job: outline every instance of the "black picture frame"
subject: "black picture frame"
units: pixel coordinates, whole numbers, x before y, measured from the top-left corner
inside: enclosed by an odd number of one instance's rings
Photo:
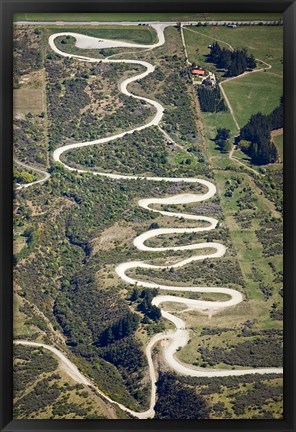
[[[277,431],[288,432],[296,430],[295,391],[295,349],[296,307],[294,290],[296,261],[295,260],[295,170],[296,163],[295,154],[295,84],[296,68],[295,43],[296,9],[295,1],[281,0],[252,0],[246,1],[228,0],[224,2],[218,0],[196,1],[162,0],[140,1],[136,0],[122,1],[116,0],[102,1],[96,0],[83,2],[82,0],[62,1],[57,0],[45,1],[36,0],[30,1],[0,0],[1,12],[1,125],[1,181],[0,185],[1,205],[1,262],[0,266],[1,284],[1,389],[0,394],[1,414],[0,425],[1,431],[117,431],[152,431],[156,432],[164,430],[179,431],[206,431],[221,432],[229,430],[254,432],[265,431]],[[199,420],[195,421],[135,420],[13,420],[12,415],[12,282],[12,204],[13,191],[12,170],[12,40],[13,14],[18,12],[193,12],[280,12],[284,14],[284,84],[285,112],[284,130],[285,163],[284,172],[284,286],[285,290],[284,303],[284,420]]]

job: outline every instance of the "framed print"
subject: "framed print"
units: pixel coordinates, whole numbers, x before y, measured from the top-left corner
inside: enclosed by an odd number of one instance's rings
[[[1,1],[2,61],[1,230],[2,359],[1,378],[1,431],[109,430],[114,431],[194,431],[295,431],[295,377],[293,365],[295,358],[294,240],[295,196],[294,154],[295,128],[295,1],[205,2],[91,2]]]

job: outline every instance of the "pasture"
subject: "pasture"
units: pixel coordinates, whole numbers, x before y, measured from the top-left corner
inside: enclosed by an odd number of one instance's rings
[[[207,13],[18,13],[14,15],[14,21],[22,20],[33,21],[106,21],[104,22],[113,21],[184,21],[225,20],[260,20],[264,21],[269,20],[275,20],[282,19],[282,14],[278,13]]]
[[[268,114],[272,112],[274,108],[278,106],[280,101],[280,98],[283,94],[283,81],[281,77],[271,74],[268,71],[249,74],[236,79],[230,80],[222,85],[224,89],[235,114],[236,119],[240,127],[244,126],[247,122],[252,114],[260,112],[264,114]]]
[[[262,60],[272,66],[271,71],[282,77],[283,69],[283,26],[258,26],[243,26],[232,29],[225,26],[203,26],[199,27],[193,26],[185,27],[184,32],[185,39],[190,61],[205,61],[204,55],[209,53],[208,45],[215,41],[219,43],[221,47],[229,47],[228,44],[235,48],[247,48],[250,53],[254,55],[256,59]],[[257,66],[262,67],[260,63]],[[195,52],[197,48],[199,51]]]

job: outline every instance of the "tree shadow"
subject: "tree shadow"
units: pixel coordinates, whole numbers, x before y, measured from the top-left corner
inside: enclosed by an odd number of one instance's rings
[[[227,70],[226,72],[225,68],[217,67],[217,66],[212,60],[210,54],[206,54],[205,56],[204,54],[204,59],[205,63],[206,63],[210,64],[214,66],[216,70],[216,73],[221,73],[223,77],[227,77]]]

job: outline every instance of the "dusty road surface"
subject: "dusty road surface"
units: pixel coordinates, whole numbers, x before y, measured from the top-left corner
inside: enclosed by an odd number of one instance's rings
[[[91,141],[83,142],[62,146],[55,150],[53,154],[54,160],[63,164],[66,169],[80,173],[87,173],[117,179],[145,179],[150,181],[183,182],[193,184],[200,184],[206,188],[206,193],[186,193],[160,198],[150,198],[139,200],[138,205],[143,208],[167,216],[206,222],[206,227],[174,229],[161,228],[148,231],[135,238],[133,243],[135,247],[143,251],[196,250],[209,247],[213,252],[202,255],[194,255],[169,266],[164,266],[148,264],[141,261],[126,262],[116,266],[116,272],[120,278],[128,284],[168,291],[181,292],[225,294],[230,298],[225,301],[205,301],[175,296],[163,295],[157,295],[153,300],[153,304],[160,307],[165,302],[173,302],[183,304],[185,308],[206,313],[210,316],[217,311],[235,306],[244,300],[242,293],[236,290],[223,287],[183,287],[164,285],[142,280],[137,280],[129,276],[127,272],[135,268],[150,269],[179,268],[191,262],[208,258],[219,258],[225,254],[226,248],[222,244],[210,242],[180,246],[155,248],[144,245],[147,240],[157,236],[176,233],[193,233],[214,230],[219,222],[215,218],[162,210],[157,210],[151,206],[156,205],[178,205],[204,201],[213,197],[216,193],[216,188],[214,184],[201,178],[182,178],[129,176],[122,174],[114,174],[74,169],[60,160],[60,156],[68,150],[110,142],[129,134],[153,126],[158,126],[163,116],[164,108],[159,102],[132,94],[127,88],[131,82],[142,79],[154,71],[155,67],[148,62],[125,59],[119,60],[108,58],[99,60],[94,58],[66,53],[58,49],[55,44],[55,39],[59,36],[72,35],[76,40],[76,46],[81,48],[98,47],[98,41],[91,37],[71,32],[60,32],[49,36],[49,44],[53,51],[64,57],[74,58],[83,62],[124,63],[142,65],[146,70],[142,73],[127,79],[121,83],[120,89],[122,93],[147,102],[155,108],[156,112],[154,118],[148,123],[116,135]],[[282,368],[261,368],[228,370],[206,369],[199,369],[193,366],[181,363],[175,356],[176,351],[187,344],[189,339],[189,333],[183,320],[161,308],[162,316],[170,321],[175,325],[176,329],[154,336],[146,347],[146,353],[148,361],[151,384],[150,408],[144,412],[135,412],[110,398],[97,389],[94,383],[84,376],[66,356],[54,347],[29,341],[14,341],[20,344],[34,346],[42,346],[55,354],[63,363],[72,377],[77,381],[95,388],[106,399],[133,416],[142,419],[154,418],[155,413],[154,408],[156,401],[156,372],[152,359],[152,347],[161,340],[166,339],[164,350],[164,358],[169,366],[179,373],[190,376],[209,377],[275,373],[282,374]],[[148,23],[156,29],[158,37],[158,43],[148,46],[128,43],[128,47],[140,47],[152,49],[165,44],[164,29],[173,23]],[[100,43],[107,47],[127,47],[127,42],[107,40],[101,39]]]

